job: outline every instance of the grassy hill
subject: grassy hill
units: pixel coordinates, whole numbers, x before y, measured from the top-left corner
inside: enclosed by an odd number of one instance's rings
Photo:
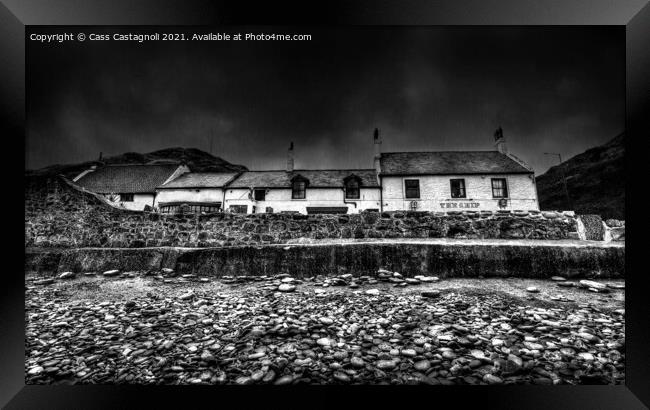
[[[245,166],[232,164],[220,158],[195,148],[185,148],[177,147],[175,148],[168,148],[144,154],[130,152],[115,156],[103,158],[103,164],[135,164],[176,163],[185,162],[192,171],[197,172],[236,172],[248,170]],[[26,177],[40,177],[53,176],[61,174],[70,179],[74,178],[78,174],[94,165],[101,165],[100,161],[88,161],[83,163],[62,165],[54,165],[36,170],[30,170],[26,171]]]
[[[605,219],[611,218],[620,219],[625,219],[625,159],[624,134],[620,134],[605,144],[588,150],[565,161],[560,165],[552,167],[545,173],[536,178],[540,206],[542,210],[563,210],[568,208],[563,186],[561,166],[566,174],[569,195],[572,207],[578,214],[598,214]]]

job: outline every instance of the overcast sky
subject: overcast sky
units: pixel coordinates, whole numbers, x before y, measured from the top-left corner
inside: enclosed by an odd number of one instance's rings
[[[212,137],[212,154],[250,169],[284,169],[289,141],[295,141],[295,168],[371,168],[373,159],[372,131],[379,127],[384,151],[493,150],[493,131],[501,125],[511,152],[526,161],[540,174],[557,161],[543,152],[560,152],[565,159],[609,140],[624,130],[625,66],[624,29],[620,27],[456,28],[451,27],[265,28],[231,27],[227,30],[201,29],[197,32],[251,32],[312,34],[312,41],[196,41],[162,42],[92,41],[43,44],[28,40],[26,169],[34,169],[49,165],[79,162],[126,152],[148,152],[168,147],[195,147],[209,152]],[[118,29],[83,29],[87,33],[115,33]],[[31,32],[46,33],[54,30],[32,28]],[[77,33],[80,29],[57,30]]]

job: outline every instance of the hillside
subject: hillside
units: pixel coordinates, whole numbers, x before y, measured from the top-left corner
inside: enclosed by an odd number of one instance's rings
[[[620,134],[606,144],[592,148],[563,162],[567,180],[567,184],[573,210],[580,214],[598,214],[605,218],[625,219],[625,157],[624,134]],[[567,209],[560,165],[551,168],[545,173],[536,178],[540,206],[542,210],[548,210]]]
[[[193,172],[238,172],[247,170],[246,166],[231,164],[223,159],[194,148],[184,148],[178,147],[164,149],[144,154],[130,152],[115,156],[103,158],[103,164],[135,164],[158,163],[179,163],[183,160]],[[74,177],[84,170],[93,165],[100,165],[100,161],[88,161],[83,163],[62,165],[54,165],[39,169],[26,171],[26,176],[31,177],[53,176],[61,174],[70,179]]]

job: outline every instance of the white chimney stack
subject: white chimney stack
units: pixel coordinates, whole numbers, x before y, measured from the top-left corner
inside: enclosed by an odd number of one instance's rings
[[[495,146],[496,150],[503,154],[507,154],[508,152],[506,143],[505,139],[503,135],[503,132],[501,127],[500,127],[494,132]]]
[[[381,146],[382,142],[379,136],[379,130],[375,127],[374,134],[374,167],[377,173],[380,173],[380,166]]]
[[[291,142],[287,154],[287,166],[286,168],[287,172],[293,172],[294,168],[294,161],[293,142]]]

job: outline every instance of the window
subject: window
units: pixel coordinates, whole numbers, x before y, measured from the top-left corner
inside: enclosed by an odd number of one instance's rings
[[[492,192],[493,198],[508,198],[508,193],[507,186],[505,178],[491,178],[492,188]]]
[[[231,204],[230,209],[232,213],[241,213],[246,214],[247,212],[247,205],[232,205]]]
[[[450,180],[451,190],[451,197],[454,198],[466,198],[465,182],[464,179],[452,179]]]
[[[404,181],[405,183],[405,197],[408,198],[420,198],[419,180],[408,179]]]
[[[265,200],[265,196],[266,190],[262,189],[255,189],[254,192],[254,197],[255,201],[263,201]]]
[[[123,202],[133,202],[134,200],[134,194],[132,193],[124,193],[120,194],[120,200]]]
[[[345,195],[346,199],[358,199],[360,198],[360,194],[359,181],[356,179],[349,179],[345,184]]]
[[[306,186],[306,181],[302,180],[297,180],[292,183],[292,199],[305,199],[306,195],[305,196]]]

